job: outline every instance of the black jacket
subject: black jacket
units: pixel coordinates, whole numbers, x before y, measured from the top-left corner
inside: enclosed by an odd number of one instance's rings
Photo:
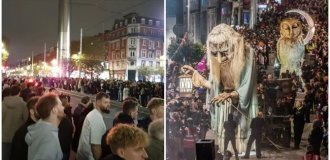
[[[26,123],[21,126],[16,132],[12,140],[12,143],[10,156],[10,160],[27,160],[28,152],[28,146],[25,141],[25,136],[28,131],[27,132],[27,127],[35,123],[30,117],[29,117]]]
[[[106,139],[108,132],[112,129],[107,130],[104,134],[103,134],[101,142],[102,153],[101,158],[104,157],[104,158],[108,156],[106,155],[111,155],[112,153],[112,152],[109,145],[107,145],[106,140]]]
[[[66,117],[64,118],[63,118],[58,127],[59,128],[58,133],[58,135],[61,147],[63,154],[68,155],[70,155],[71,145],[72,141],[73,127],[72,122]]]
[[[261,136],[262,134],[262,129],[264,128],[265,124],[265,122],[263,118],[255,117],[257,118],[253,118],[251,124],[250,129],[251,127],[251,135]]]
[[[235,131],[237,124],[235,121],[225,121],[224,124],[225,133],[225,137],[235,137],[236,133],[235,135]]]
[[[140,128],[141,128],[148,133],[148,129],[149,125],[152,121],[150,117],[149,116],[141,120],[138,120],[138,125],[136,125]]]

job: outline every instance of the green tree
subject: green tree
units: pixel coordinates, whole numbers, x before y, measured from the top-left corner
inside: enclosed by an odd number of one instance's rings
[[[147,75],[148,77],[152,72],[153,69],[150,67],[145,66],[143,67],[139,67],[138,70],[139,75],[143,76],[143,79],[145,79]]]
[[[9,55],[9,53],[3,46],[2,51],[1,58],[2,60],[2,64],[5,64],[8,59]]]
[[[197,43],[195,44],[190,41],[187,42],[180,46],[181,40],[180,38],[180,40],[172,38],[171,41],[171,43],[168,48],[167,54],[171,60],[175,61],[179,63],[186,64],[191,64],[194,62],[200,61],[203,55],[203,47],[202,45]]]

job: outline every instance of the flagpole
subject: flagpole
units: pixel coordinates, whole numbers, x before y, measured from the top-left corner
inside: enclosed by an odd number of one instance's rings
[[[80,51],[78,57],[78,61],[80,60],[82,53],[82,42],[83,30],[81,27],[80,34]],[[81,77],[81,73],[80,62],[78,62],[78,69],[79,75],[79,80]]]
[[[44,65],[46,62],[46,49],[47,51],[46,47],[46,43],[45,41],[44,48]]]

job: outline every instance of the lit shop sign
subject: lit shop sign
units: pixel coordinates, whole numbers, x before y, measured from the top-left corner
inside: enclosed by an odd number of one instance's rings
[[[260,4],[259,3],[258,8],[262,9],[266,9],[267,8],[267,4]]]

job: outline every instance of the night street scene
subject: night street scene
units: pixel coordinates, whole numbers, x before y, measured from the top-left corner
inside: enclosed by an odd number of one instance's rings
[[[2,150],[2,160],[125,160],[164,160],[164,90],[166,58],[164,52],[164,0],[101,0],[97,1],[83,0],[58,0],[54,1],[34,0],[3,0],[2,43]]]
[[[166,59],[166,159],[171,160],[224,160],[237,159],[294,160],[312,160],[327,159],[328,155],[328,0],[322,0],[181,0],[166,0]]]

